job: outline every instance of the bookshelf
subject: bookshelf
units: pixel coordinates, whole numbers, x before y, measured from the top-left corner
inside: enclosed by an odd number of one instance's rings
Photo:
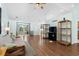
[[[48,38],[49,28],[50,24],[41,24],[41,34],[43,38]]]
[[[71,44],[72,41],[71,36],[72,32],[71,34],[71,21],[69,20],[62,20],[64,21],[59,21],[58,24],[58,41],[59,43],[67,46]]]

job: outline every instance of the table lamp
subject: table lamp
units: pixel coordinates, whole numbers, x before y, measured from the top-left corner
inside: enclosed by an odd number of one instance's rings
[[[10,28],[8,27],[5,28],[6,34],[9,34]]]

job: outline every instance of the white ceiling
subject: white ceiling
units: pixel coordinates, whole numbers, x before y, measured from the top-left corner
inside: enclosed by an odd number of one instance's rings
[[[34,18],[38,17],[40,19],[44,17],[46,17],[46,19],[48,15],[49,17],[48,18],[54,17],[58,16],[59,15],[65,14],[71,11],[72,9],[75,5],[76,4],[69,3],[71,4],[65,3],[61,4],[63,3],[47,3],[44,8],[44,9],[35,8],[35,5],[30,3],[29,4],[27,3],[7,3],[9,4],[4,4],[6,7],[7,12],[10,19],[14,19],[18,17],[19,18],[26,18],[30,19],[36,17]]]

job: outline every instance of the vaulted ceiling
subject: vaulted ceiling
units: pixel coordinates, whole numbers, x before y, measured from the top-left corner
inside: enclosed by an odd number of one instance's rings
[[[48,18],[48,19],[52,17],[56,17],[56,16],[68,13],[72,10],[75,5],[76,4],[70,3],[71,4],[67,3],[62,3],[64,4],[60,3],[46,3],[44,7],[44,9],[42,9],[36,8],[34,4],[32,3],[9,3],[7,4],[8,3],[4,4],[6,6],[7,14],[8,12],[8,17],[11,19],[19,18],[24,19],[29,19],[33,18],[31,19],[38,17],[39,19],[44,18]],[[48,16],[50,17],[47,17]]]

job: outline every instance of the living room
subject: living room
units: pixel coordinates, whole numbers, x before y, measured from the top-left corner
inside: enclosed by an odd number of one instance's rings
[[[78,37],[78,24],[77,24],[79,20],[78,21],[79,17],[79,10],[78,12],[79,8],[79,3],[49,3],[1,3],[0,6],[0,10],[1,16],[0,14],[1,21],[0,19],[1,24],[0,28],[1,32],[0,37],[0,46],[2,47],[1,50],[3,50],[2,56],[3,55],[8,56],[12,55],[10,56],[15,56],[15,55],[19,56],[20,55],[25,56],[23,55],[28,56],[28,55],[31,56],[52,56],[57,55],[55,56],[63,55],[61,56],[66,55],[79,55],[78,50],[79,50],[78,47],[78,42],[79,44]],[[9,50],[13,49],[11,50],[15,50],[14,49],[16,50],[14,52],[10,53],[9,54]],[[14,45],[15,46],[19,46],[17,45],[21,45],[20,47],[16,47],[16,49],[15,48]],[[17,51],[18,49],[19,51],[19,52]],[[70,53],[67,52],[70,51]],[[18,41],[21,40],[20,42]],[[75,50],[76,47],[76,52]],[[63,34],[64,32],[64,36]],[[65,42],[62,42],[63,41]],[[6,47],[8,48],[5,48]],[[75,49],[72,49],[73,48]],[[66,51],[63,51],[64,50]],[[18,54],[19,53],[21,54]]]

